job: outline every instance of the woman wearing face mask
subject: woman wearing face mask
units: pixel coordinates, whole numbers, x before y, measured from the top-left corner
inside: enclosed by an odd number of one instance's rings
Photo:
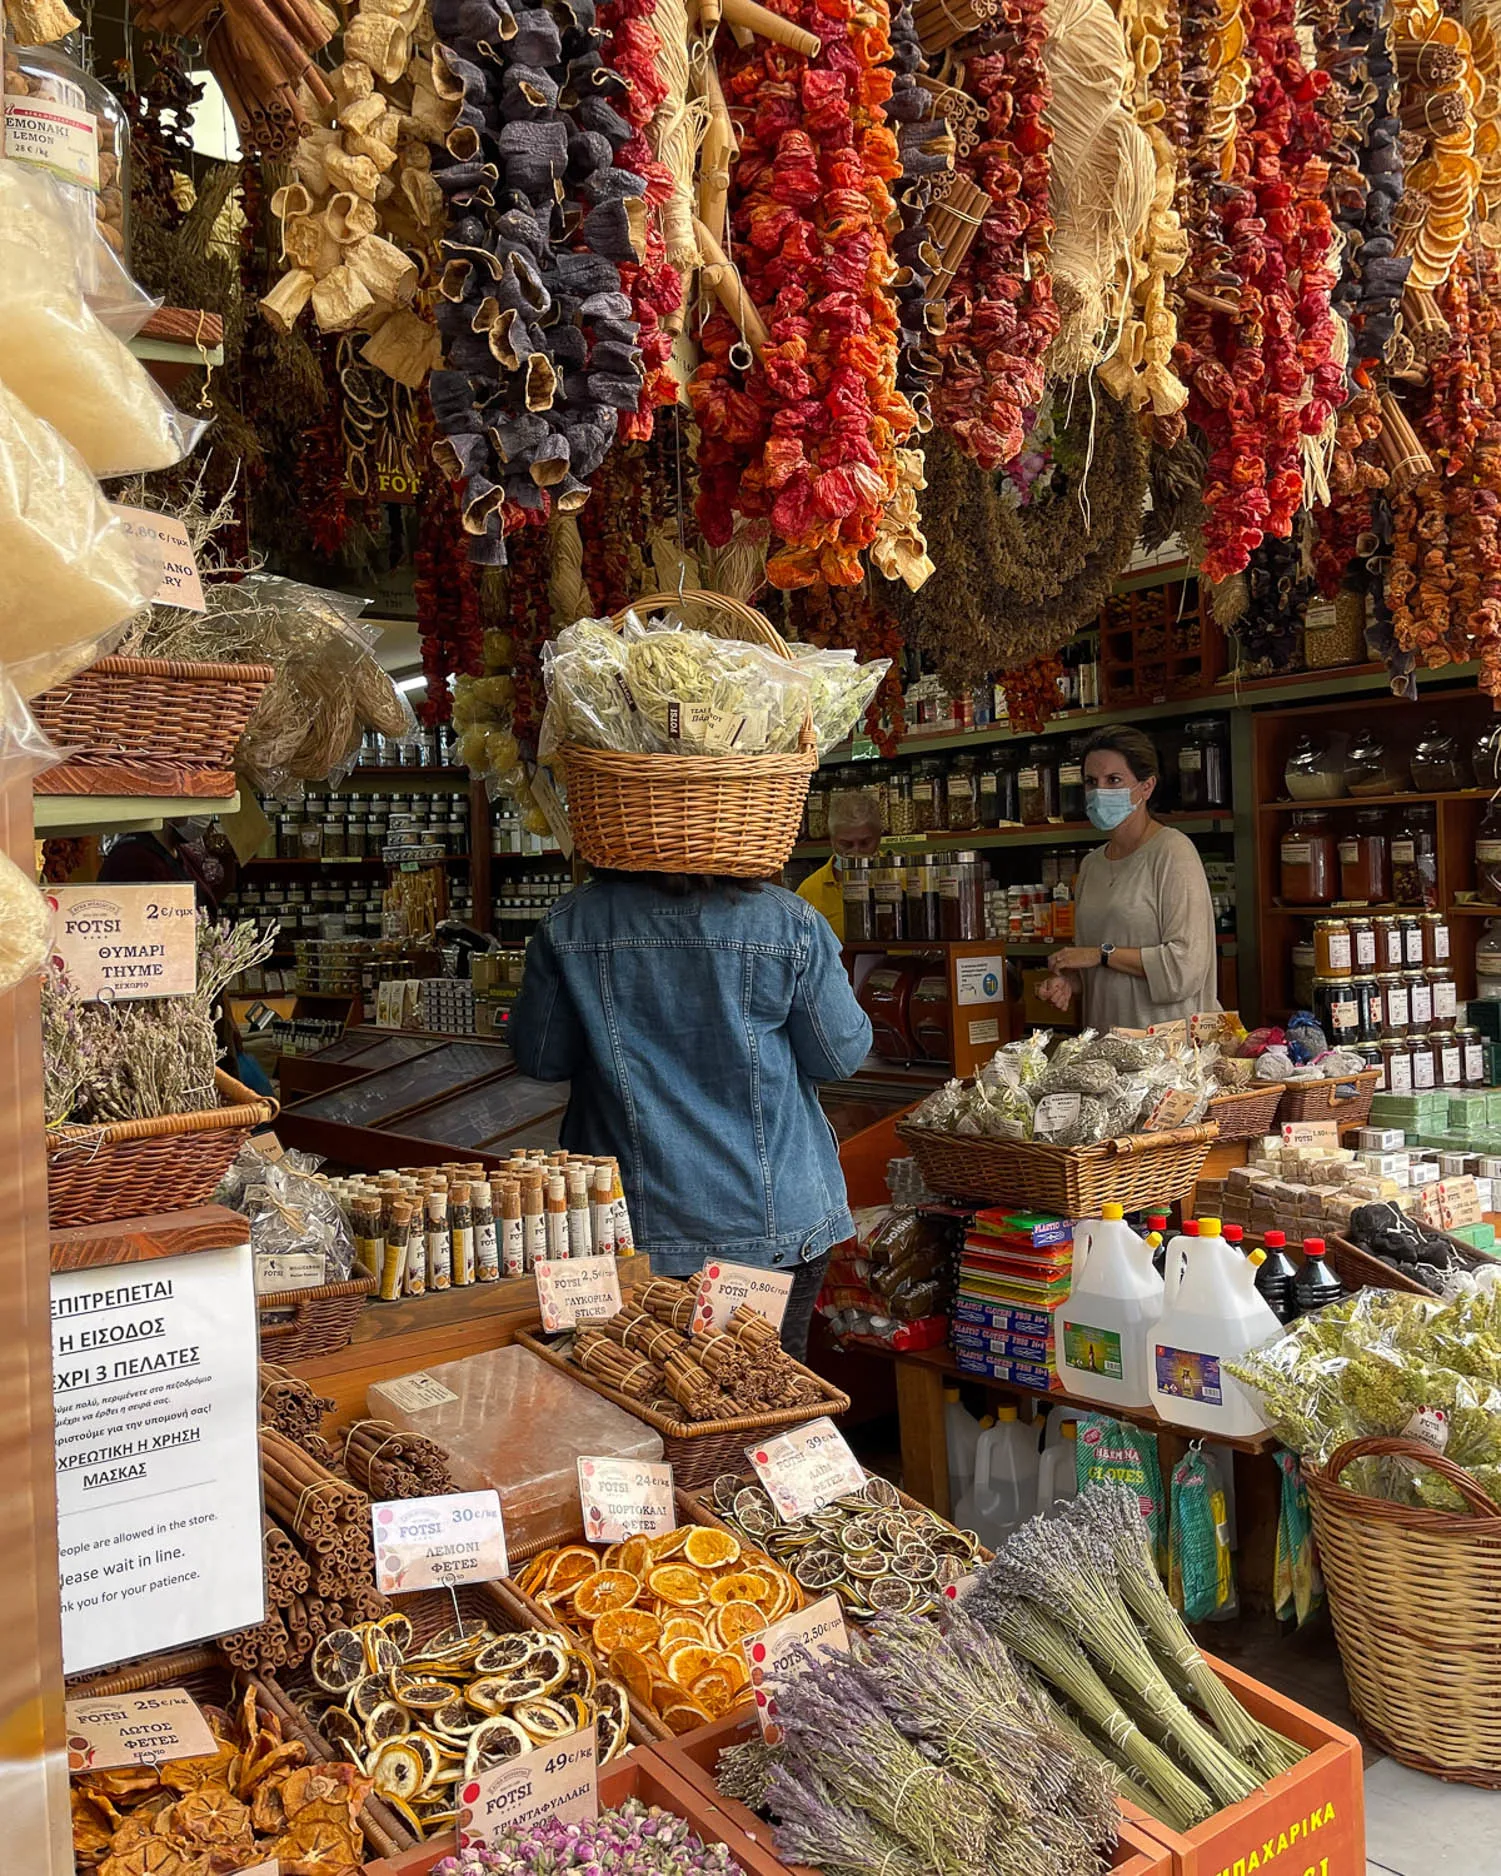
[[[1213,904],[1203,866],[1190,839],[1152,818],[1149,805],[1159,777],[1158,757],[1149,738],[1131,727],[1097,731],[1086,747],[1083,764],[1088,818],[1109,840],[1082,860],[1077,883],[1076,943],[1053,954],[1040,996],[1062,1011],[1080,1000],[1083,1025],[1097,1029],[1120,1027],[1138,1029],[1219,1007],[1216,983],[1217,958]]]

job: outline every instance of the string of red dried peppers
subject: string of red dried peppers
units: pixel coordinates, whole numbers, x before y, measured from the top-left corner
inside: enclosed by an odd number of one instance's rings
[[[758,38],[744,51],[721,44],[721,80],[741,141],[730,198],[734,253],[747,294],[766,321],[769,336],[760,360],[745,368],[734,323],[720,310],[706,320],[700,340],[702,360],[688,389],[700,430],[698,520],[706,541],[720,547],[733,535],[736,516],[767,525],[778,545],[766,564],[775,587],[853,586],[865,578],[861,558],[900,482],[895,450],[915,429],[912,408],[895,388],[899,333],[889,288],[896,271],[886,224],[895,222],[888,183],[902,173],[896,141],[881,111],[892,87],[889,12],[884,0],[771,0],[773,10],[818,36],[822,50],[812,59]]]

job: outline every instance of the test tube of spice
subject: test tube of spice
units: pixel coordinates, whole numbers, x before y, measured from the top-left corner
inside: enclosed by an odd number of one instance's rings
[[[410,1227],[407,1242],[404,1294],[410,1297],[420,1297],[426,1293],[426,1259],[425,1196],[406,1199],[410,1212]]]
[[[435,1187],[429,1190],[426,1203],[427,1231],[427,1278],[429,1290],[447,1291],[452,1285],[452,1249],[448,1216],[448,1198],[446,1187]]]
[[[547,1179],[545,1203],[546,1255],[549,1260],[566,1260],[570,1257],[567,1190],[564,1175],[554,1174]]]
[[[528,1266],[526,1254],[526,1222],[523,1217],[522,1185],[516,1180],[503,1180],[500,1185],[500,1218],[499,1223],[501,1271],[507,1277],[523,1275]]]
[[[588,1176],[584,1166],[576,1164],[569,1167],[566,1176],[566,1192],[569,1256],[575,1258],[586,1257],[591,1254],[591,1233]]]
[[[394,1301],[401,1297],[406,1269],[408,1240],[410,1235],[411,1207],[405,1200],[392,1200],[380,1266],[379,1300]]]
[[[611,1177],[611,1196],[614,1221],[615,1255],[622,1257],[633,1255],[635,1246],[633,1232],[617,1159],[612,1157],[607,1161]]]
[[[521,1181],[525,1271],[530,1272],[538,1260],[547,1258],[548,1253],[542,1177],[537,1174],[529,1174]]]
[[[608,1166],[597,1164],[593,1167],[590,1216],[593,1255],[615,1255],[614,1218],[611,1190],[612,1181]]]
[[[492,1209],[492,1191],[488,1181],[482,1179],[474,1182],[471,1188],[471,1210],[474,1238],[475,1272],[478,1282],[485,1283],[498,1280],[500,1273],[496,1225]]]
[[[369,1188],[363,1187],[358,1189],[351,1202],[350,1221],[358,1263],[369,1273],[380,1273],[383,1267],[384,1246],[380,1236],[380,1203],[378,1195]]]
[[[472,1286],[475,1280],[475,1257],[471,1205],[471,1188],[468,1182],[460,1180],[451,1189],[450,1223],[452,1254],[452,1276],[455,1287]]]

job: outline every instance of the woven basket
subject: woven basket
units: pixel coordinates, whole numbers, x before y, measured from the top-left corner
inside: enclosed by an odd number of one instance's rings
[[[58,1128],[47,1134],[49,1224],[53,1229],[99,1224],[122,1218],[189,1208],[208,1202],[251,1130],[272,1120],[279,1110],[276,1101],[262,1098],[218,1068],[214,1080],[221,1104],[215,1109],[95,1126]]]
[[[590,865],[636,871],[695,873],[761,878],[779,875],[797,838],[809,782],[819,763],[810,716],[803,725],[798,753],[714,757],[623,753],[566,745],[560,751],[567,784],[569,820],[578,851]],[[764,646],[787,659],[787,644],[757,610],[727,595],[691,589],[682,594],[656,593],[637,601],[630,610],[641,614],[688,603],[716,608],[724,618],[700,621],[702,629]],[[614,617],[618,630],[627,614]]]
[[[368,1297],[377,1286],[378,1277],[356,1263],[354,1276],[349,1280],[298,1290],[262,1294],[257,1299],[261,1360],[282,1363],[336,1352],[346,1347],[353,1338],[354,1327]]]
[[[300,1740],[313,1763],[328,1763],[336,1757],[291,1697],[270,1677],[230,1669],[213,1648],[201,1647],[156,1655],[137,1666],[100,1677],[82,1677],[67,1684],[69,1698],[132,1693],[159,1688],[183,1688],[197,1701],[229,1709],[234,1705],[234,1689],[254,1687],[258,1707],[279,1719],[284,1738]],[[412,1842],[411,1833],[379,1799],[372,1796],[358,1812],[358,1822],[372,1855],[389,1856]]]
[[[230,770],[234,752],[248,720],[276,674],[273,666],[108,656],[32,700],[31,708],[41,727],[71,761],[123,754],[158,759],[174,767]]]
[[[1196,1182],[1218,1128],[1214,1124],[1129,1136],[1084,1147],[1064,1148],[1041,1143],[952,1135],[900,1121],[895,1131],[910,1149],[930,1190],[947,1196],[1006,1204],[1072,1218],[1098,1217],[1105,1202],[1120,1203],[1128,1211],[1148,1205],[1164,1206],[1188,1193]]]
[[[1441,1778],[1501,1789],[1501,1510],[1458,1465],[1426,1445],[1401,1439],[1365,1438],[1340,1446],[1325,1468],[1305,1467],[1314,1527],[1353,1712],[1380,1748],[1403,1764]],[[1461,1493],[1469,1512],[1437,1512],[1359,1495],[1338,1482],[1344,1469],[1357,1458],[1396,1454],[1437,1474]]]
[[[1381,1078],[1380,1069],[1366,1069],[1355,1075],[1308,1082],[1284,1083],[1280,1122],[1336,1121],[1341,1127],[1366,1123],[1369,1118],[1373,1099]]]
[[[701,1422],[672,1419],[584,1372],[535,1334],[521,1330],[516,1339],[571,1378],[655,1429],[663,1437],[665,1459],[671,1464],[675,1483],[686,1490],[710,1482],[722,1473],[744,1470],[746,1448],[766,1433],[803,1425],[819,1417],[839,1415],[849,1410],[851,1398],[799,1363],[797,1370],[817,1384],[821,1397],[810,1405],[769,1410],[762,1413]]]
[[[1280,1083],[1264,1084],[1249,1089],[1222,1094],[1209,1103],[1205,1118],[1218,1124],[1220,1141],[1259,1137],[1272,1131],[1285,1088]]]

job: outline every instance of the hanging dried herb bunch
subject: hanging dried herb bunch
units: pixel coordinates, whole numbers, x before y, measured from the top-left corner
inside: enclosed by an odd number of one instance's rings
[[[1015,479],[982,471],[938,431],[927,440],[925,516],[938,570],[916,594],[894,586],[889,595],[909,640],[936,660],[944,676],[957,683],[1014,670],[1056,651],[1095,616],[1131,554],[1139,530],[1147,484],[1147,446],[1128,407],[1082,378],[1059,388],[1019,462],[1039,455],[1037,474],[1019,498]],[[1051,429],[1044,459],[1033,449],[1045,427]]]

